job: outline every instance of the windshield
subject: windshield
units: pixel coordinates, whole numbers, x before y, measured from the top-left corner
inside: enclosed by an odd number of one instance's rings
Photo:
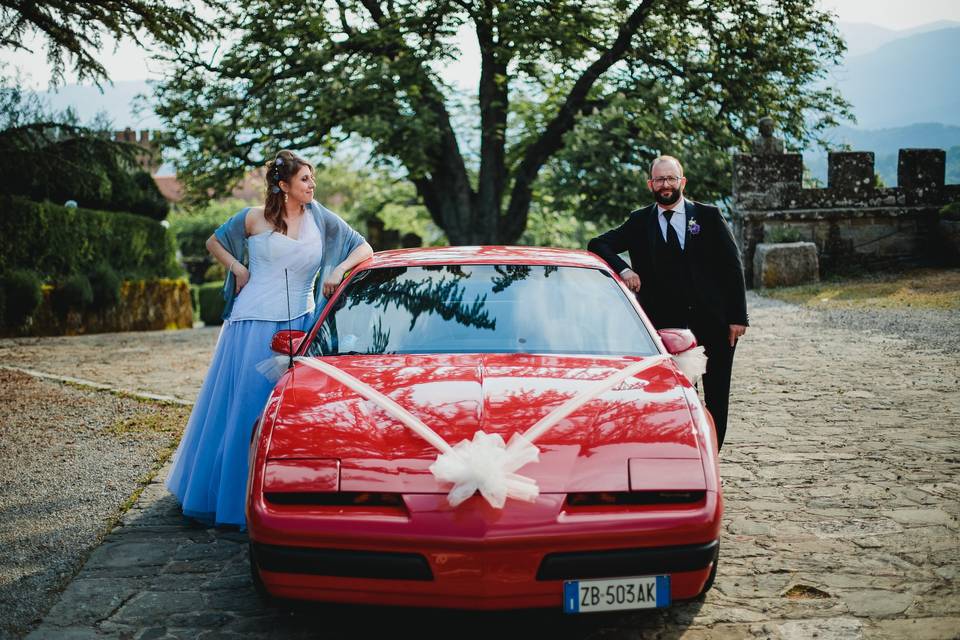
[[[639,315],[615,281],[600,270],[588,268],[514,265],[454,265],[369,269],[356,275],[335,302],[307,351],[309,355],[459,353],[510,353],[628,355],[645,356],[658,352]]]

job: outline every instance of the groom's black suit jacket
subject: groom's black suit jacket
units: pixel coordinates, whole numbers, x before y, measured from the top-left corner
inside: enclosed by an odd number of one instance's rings
[[[731,231],[716,207],[685,199],[686,226],[683,252],[689,272],[688,283],[692,290],[687,293],[693,307],[690,322],[710,331],[722,332],[725,338],[729,324],[748,325],[742,263]],[[636,297],[657,329],[664,328],[665,307],[670,296],[675,294],[669,288],[677,286],[676,274],[666,273],[665,266],[657,262],[657,242],[663,242],[656,203],[632,212],[624,224],[590,241],[587,248],[601,257],[618,273],[629,267],[639,275],[642,285]],[[628,265],[618,254],[628,251],[632,265]],[[698,233],[691,233],[691,220],[700,226]]]

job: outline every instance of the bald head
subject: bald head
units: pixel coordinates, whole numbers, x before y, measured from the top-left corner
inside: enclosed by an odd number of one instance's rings
[[[651,162],[650,169],[650,175],[653,176],[658,165],[664,164],[668,165],[661,168],[668,169],[675,175],[679,177],[683,177],[683,169],[679,160],[673,156],[667,155],[660,155]]]

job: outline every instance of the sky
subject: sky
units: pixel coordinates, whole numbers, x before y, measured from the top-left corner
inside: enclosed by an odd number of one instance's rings
[[[907,11],[904,0],[818,0],[821,6],[836,13],[841,22],[864,22],[894,30],[908,29],[924,24],[940,20],[960,20],[960,0],[911,0]],[[111,40],[103,48],[98,58],[103,63],[114,82],[160,79],[160,66],[147,58],[147,54],[131,41],[125,40],[118,45]],[[44,90],[48,85],[50,74],[40,39],[35,38],[25,43],[34,49],[34,53],[4,50],[0,51],[0,63],[7,63],[7,73],[18,67],[25,76],[26,83],[30,88]],[[478,56],[475,45],[464,36],[464,54],[458,62],[451,65],[443,74],[447,80],[457,84],[465,84],[468,69],[476,69]],[[69,71],[65,77],[68,84],[77,81]]]

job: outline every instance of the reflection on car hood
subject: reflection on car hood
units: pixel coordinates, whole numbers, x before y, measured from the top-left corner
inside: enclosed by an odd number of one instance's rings
[[[635,362],[638,358],[603,358],[498,354],[440,354],[436,355],[341,356],[325,360],[385,394],[454,445],[480,430],[501,435],[506,442],[515,433],[521,433],[587,386]],[[535,479],[543,492],[628,490],[628,458],[698,458],[697,437],[685,396],[686,380],[680,381],[671,362],[666,362],[646,370],[579,408],[534,442],[541,450],[540,461],[528,465],[519,472]],[[300,364],[290,374],[267,453],[270,458],[333,458],[341,460],[340,489],[346,491],[443,492],[427,469],[439,452],[383,409],[316,370]]]

